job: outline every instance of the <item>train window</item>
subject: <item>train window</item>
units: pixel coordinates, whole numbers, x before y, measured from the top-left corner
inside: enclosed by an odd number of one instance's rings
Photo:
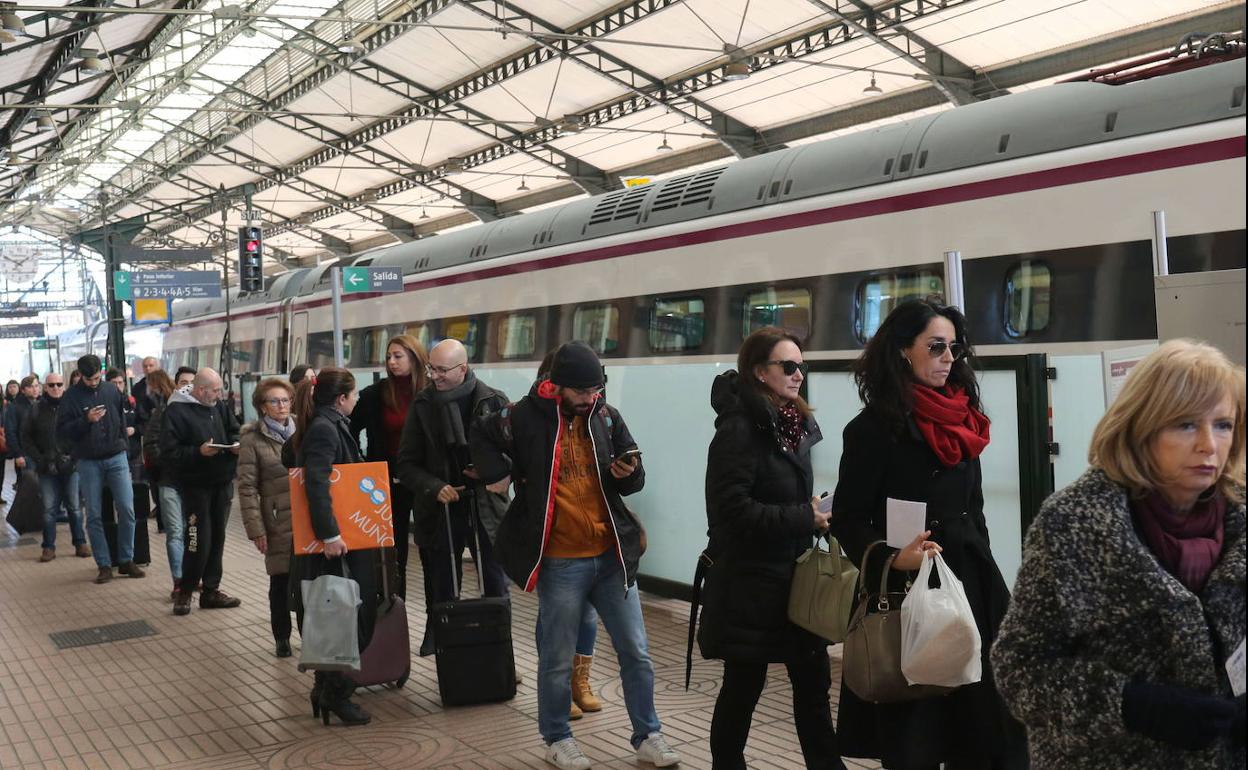
[[[620,315],[618,307],[608,304],[577,307],[573,319],[573,339],[584,341],[600,354],[612,354],[618,349],[620,341]]]
[[[479,347],[478,343],[479,325],[477,318],[465,316],[445,319],[442,337],[444,339],[452,338],[460,341],[466,349],[469,361],[475,361]]]
[[[537,320],[533,313],[511,313],[499,319],[496,342],[498,355],[504,359],[532,358],[536,352],[536,336]]]
[[[654,301],[651,307],[649,327],[649,344],[653,352],[680,352],[698,349],[702,346],[705,335],[705,304],[701,298],[692,297],[658,299]]]
[[[872,337],[884,319],[899,304],[906,300],[944,294],[943,277],[936,272],[924,270],[915,272],[893,273],[872,276],[859,285],[856,301],[854,331],[860,342],[864,343]]]
[[[1051,297],[1051,272],[1044,263],[1030,260],[1023,260],[1012,268],[1006,279],[1006,331],[1012,337],[1019,337],[1046,329],[1050,321]]]
[[[409,325],[405,328],[403,333],[415,337],[427,351],[431,344],[431,333],[430,324],[424,322]]]
[[[745,299],[743,318],[744,318],[743,339],[758,329],[768,326],[778,326],[793,334],[803,341],[809,337],[811,326],[811,292],[806,288],[781,289],[769,288],[749,293]]]
[[[384,326],[366,330],[363,338],[362,353],[362,366],[378,366],[384,361],[385,346],[389,337],[388,330]]]

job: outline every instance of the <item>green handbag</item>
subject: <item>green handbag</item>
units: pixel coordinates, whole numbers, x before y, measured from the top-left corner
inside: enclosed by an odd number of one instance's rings
[[[810,548],[797,559],[791,583],[788,608],[788,618],[794,624],[832,643],[842,642],[846,635],[859,571],[843,553],[836,538],[822,533]],[[820,548],[820,540],[827,542],[827,551]]]

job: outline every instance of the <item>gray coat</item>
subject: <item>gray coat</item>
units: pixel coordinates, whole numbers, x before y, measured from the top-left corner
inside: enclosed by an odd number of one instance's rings
[[[1033,769],[1103,768],[1107,760],[1121,770],[1170,770],[1244,767],[1244,746],[1233,747],[1226,738],[1205,751],[1186,751],[1128,731],[1122,719],[1122,691],[1130,680],[1184,687],[1207,694],[1232,695],[1223,663],[1245,636],[1245,505],[1229,504],[1225,518],[1223,552],[1200,597],[1193,594],[1161,566],[1134,529],[1126,491],[1096,469],[1090,469],[1076,482],[1048,498],[1029,530],[1011,605],[991,654],[998,684],[1011,709],[1028,728]]]

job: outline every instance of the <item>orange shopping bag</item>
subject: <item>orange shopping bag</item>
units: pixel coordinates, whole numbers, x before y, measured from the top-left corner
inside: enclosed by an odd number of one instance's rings
[[[384,462],[333,465],[329,480],[333,514],[343,539],[349,550],[375,549],[395,546],[392,516],[388,465]],[[310,554],[323,552],[323,544],[317,540],[313,531],[304,481],[304,468],[292,468],[289,473],[294,550],[295,554]]]

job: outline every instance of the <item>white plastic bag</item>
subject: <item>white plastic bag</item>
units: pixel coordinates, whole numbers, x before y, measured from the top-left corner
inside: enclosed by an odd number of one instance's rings
[[[361,602],[358,583],[348,577],[324,574],[313,580],[301,580],[304,614],[301,632],[301,657],[298,668],[305,671],[309,669],[324,671],[359,671],[360,667],[357,614]]]
[[[978,682],[982,678],[981,639],[962,584],[940,555],[924,558],[918,578],[909,591],[901,609],[901,669],[908,683],[954,687]],[[929,584],[933,562],[941,585],[932,589]]]

